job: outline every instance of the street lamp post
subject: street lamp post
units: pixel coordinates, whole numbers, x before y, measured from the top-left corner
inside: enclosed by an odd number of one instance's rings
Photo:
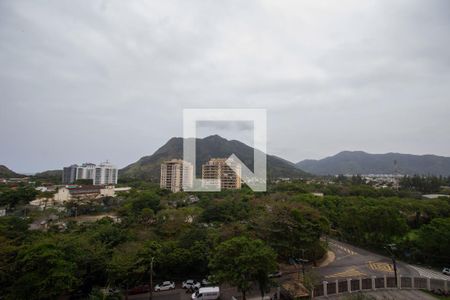
[[[398,283],[397,268],[395,256],[393,251],[397,250],[396,249],[396,245],[394,244],[388,244],[385,248],[389,253],[391,256],[392,261],[393,263],[395,278],[395,285],[398,289]]]
[[[150,278],[149,295],[149,300],[152,300],[153,286],[153,267],[154,257],[151,257],[150,268]]]

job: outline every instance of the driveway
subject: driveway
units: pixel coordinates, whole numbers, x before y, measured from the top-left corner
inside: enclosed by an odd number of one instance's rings
[[[394,276],[394,269],[391,259],[345,243],[334,240],[329,240],[329,247],[335,254],[335,260],[326,266],[322,267],[316,268],[323,280],[332,280],[342,278],[381,276],[385,275],[390,276]],[[411,276],[420,276],[419,272],[416,269],[409,265],[401,262],[397,262],[397,269],[398,275]]]

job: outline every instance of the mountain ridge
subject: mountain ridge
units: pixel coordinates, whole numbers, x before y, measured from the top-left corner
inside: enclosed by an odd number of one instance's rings
[[[123,168],[119,171],[121,178],[159,179],[160,171],[160,164],[164,161],[170,159],[177,158],[181,159],[183,156],[183,146],[184,138],[180,137],[171,137],[164,145],[159,148],[151,155],[143,156],[137,161]],[[196,142],[196,151],[197,149],[196,162],[197,167],[196,173],[199,177],[201,170],[201,165],[211,158],[228,157],[233,153],[239,157],[246,166],[253,170],[253,148],[237,140],[228,140],[218,135],[212,135],[201,139],[197,137]],[[309,177],[310,175],[296,167],[294,163],[288,161],[273,155],[267,155],[267,174],[269,178],[288,177],[296,178]]]
[[[13,171],[6,166],[4,165],[0,165],[0,178],[18,178],[25,177],[25,175],[17,173]]]
[[[374,154],[363,151],[350,151],[346,150],[322,159],[307,159],[296,163],[297,167],[305,171],[315,175],[361,174],[390,174],[413,175],[435,175],[450,176],[450,157],[447,157],[430,154],[419,155],[391,152],[380,154]]]

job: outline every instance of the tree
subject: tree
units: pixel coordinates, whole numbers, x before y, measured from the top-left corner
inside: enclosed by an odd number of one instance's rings
[[[264,210],[258,212],[253,220],[252,225],[255,229],[256,235],[267,242],[271,247],[277,251],[278,255],[282,258],[300,257],[305,249],[310,259],[315,259],[314,251],[321,248],[320,243],[320,238],[323,233],[327,233],[329,226],[328,222],[325,218],[321,217],[318,211],[306,205],[302,205],[291,203],[266,202]]]
[[[271,248],[267,246],[259,239],[250,239],[246,237],[236,237],[220,244],[215,250],[210,260],[210,267],[215,278],[221,282],[227,282],[232,285],[237,287],[242,293],[243,299],[245,300],[247,291],[249,290],[252,282],[257,280],[260,285],[261,290],[265,290],[265,285],[268,281],[268,274],[276,269],[276,254]]]
[[[15,279],[14,276],[14,270],[15,260],[18,249],[17,245],[14,245],[13,241],[1,235],[0,236],[0,286],[5,287],[0,290],[0,299],[4,299],[2,297],[6,296],[9,288],[13,283]]]
[[[93,180],[91,179],[77,179],[75,182],[75,184],[82,185],[93,185]]]
[[[375,206],[355,207],[346,209],[341,216],[339,224],[345,239],[355,242],[362,245],[369,245],[381,248],[385,244],[393,242],[395,238],[403,236],[408,230],[406,219],[399,210],[391,206],[383,206],[379,205]]]
[[[449,257],[450,249],[450,218],[434,218],[430,224],[424,225],[418,230],[417,244],[423,255],[434,262],[440,262],[446,265],[450,265],[450,255]]]
[[[160,208],[160,199],[158,195],[153,192],[145,191],[146,192],[139,193],[135,198],[131,199],[131,206],[132,210],[136,215],[140,213],[141,212],[143,208],[150,208],[155,212],[157,212]]]
[[[54,239],[44,239],[25,247],[19,251],[16,261],[16,272],[18,272],[18,277],[11,289],[11,296],[16,299],[55,299],[73,290],[79,283],[79,278],[76,277],[76,264],[70,260]]]
[[[155,216],[154,211],[150,208],[143,208],[140,213],[140,214],[139,218],[141,223],[147,225],[151,224],[153,221]]]
[[[19,204],[26,204],[35,198],[39,193],[33,187],[29,186],[22,187],[22,186],[17,189],[11,189],[9,188],[5,190],[0,192],[0,206],[8,206],[9,208],[13,208]]]
[[[130,286],[137,282],[136,274],[143,269],[138,268],[139,255],[143,250],[142,244],[139,244],[135,242],[128,242],[120,245],[114,249],[110,262],[108,264],[108,272],[109,282],[122,287],[126,288],[126,296],[128,296],[128,290]]]

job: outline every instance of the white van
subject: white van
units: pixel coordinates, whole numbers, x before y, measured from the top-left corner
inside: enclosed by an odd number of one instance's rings
[[[201,288],[196,292],[192,294],[192,300],[214,300],[219,299],[220,295],[220,288],[218,287],[203,287],[205,288]]]

